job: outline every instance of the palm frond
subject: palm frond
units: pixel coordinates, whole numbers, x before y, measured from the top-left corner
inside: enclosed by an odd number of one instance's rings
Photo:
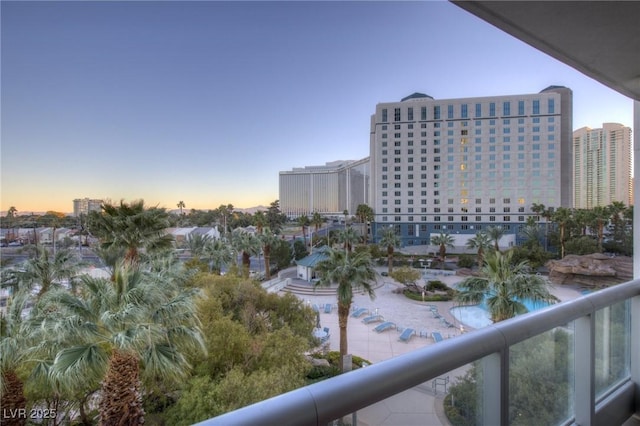
[[[102,377],[105,373],[108,361],[108,356],[105,352],[99,345],[89,344],[62,349],[56,356],[50,371],[52,379],[63,384],[68,388],[73,389],[80,386],[88,380],[96,380]]]

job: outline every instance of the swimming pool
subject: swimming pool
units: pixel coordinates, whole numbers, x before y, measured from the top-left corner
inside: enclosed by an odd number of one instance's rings
[[[450,312],[459,322],[475,329],[481,328],[486,326],[492,324],[488,310],[484,300],[481,304],[470,306],[460,306],[451,308]],[[536,302],[529,300],[524,300],[522,303],[526,306],[529,312],[537,310],[549,306],[549,303],[545,302]]]

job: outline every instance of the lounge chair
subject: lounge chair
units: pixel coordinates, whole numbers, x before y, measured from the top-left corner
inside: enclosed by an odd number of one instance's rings
[[[312,308],[315,312],[319,312],[319,306],[316,304],[314,304],[313,303]]]
[[[432,332],[432,336],[435,342],[441,342],[443,339],[442,335],[438,332]]]
[[[381,322],[385,320],[384,319],[381,315],[372,315],[367,317],[366,317],[361,321],[366,324],[377,322]]]
[[[387,321],[380,324],[374,329],[376,332],[380,333],[384,331],[388,330],[395,327],[395,324]]]
[[[406,343],[410,340],[412,336],[416,334],[415,330],[411,328],[406,328],[399,337],[399,341],[400,340]]]
[[[352,317],[357,318],[363,315],[364,314],[369,312],[368,309],[364,308],[359,308],[351,314]]]
[[[326,304],[324,310],[325,313],[331,313],[332,311],[332,304]]]

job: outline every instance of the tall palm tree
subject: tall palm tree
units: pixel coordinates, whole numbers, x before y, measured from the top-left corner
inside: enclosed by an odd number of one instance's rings
[[[401,243],[401,238],[397,235],[393,226],[389,226],[380,229],[378,233],[380,237],[379,244],[387,249],[388,263],[388,274],[390,275],[393,270],[393,259],[395,248],[400,247]]]
[[[171,281],[143,272],[132,264],[122,263],[117,267],[114,281],[84,276],[81,296],[75,296],[63,291],[53,291],[48,294],[43,311],[46,315],[42,322],[44,328],[57,331],[50,338],[65,338],[74,343],[58,352],[51,368],[51,377],[71,388],[82,388],[87,381],[102,381],[99,405],[100,425],[138,425],[144,423],[144,412],[141,401],[143,380],[160,378],[170,380],[182,380],[189,367],[185,354],[190,351],[205,350],[196,313],[195,298],[197,292],[183,290]]]
[[[505,232],[504,228],[501,226],[497,225],[495,226],[491,226],[487,227],[486,232],[489,237],[493,243],[495,251],[500,251],[499,244],[500,239],[504,236]]]
[[[603,247],[604,231],[605,227],[608,222],[610,215],[607,208],[602,206],[597,206],[590,210],[589,217],[589,226],[595,231],[599,250],[602,251]]]
[[[359,252],[352,256],[348,256],[346,252],[340,250],[328,249],[326,253],[328,258],[316,264],[316,272],[320,278],[315,286],[328,286],[335,282],[338,286],[337,291],[339,328],[340,334],[340,370],[343,371],[343,358],[348,352],[347,327],[350,309],[352,304],[354,291],[365,291],[373,301],[375,293],[371,283],[375,278],[375,272],[368,252]]]
[[[360,237],[354,228],[350,227],[345,228],[347,229],[339,230],[337,233],[337,241],[343,245],[345,252],[351,253],[354,245],[360,242]]]
[[[52,257],[45,247],[40,246],[36,248],[36,256],[25,261],[21,271],[17,272],[19,280],[29,288],[36,286],[40,286],[37,297],[39,298],[50,289],[53,284],[62,284],[65,280],[71,281],[78,275],[81,267],[81,262],[74,252],[67,249],[58,250]]]
[[[520,237],[524,239],[524,246],[530,248],[536,247],[540,247],[541,230],[538,225],[533,218],[534,217],[529,217],[526,224],[522,228],[519,233]]]
[[[462,304],[478,304],[485,299],[493,322],[499,322],[529,311],[522,302],[526,299],[536,302],[542,302],[553,303],[557,302],[557,298],[550,293],[547,282],[540,276],[527,273],[529,269],[526,261],[515,264],[512,263],[513,251],[507,251],[505,254],[495,251],[486,256],[484,266],[479,277],[470,277],[457,284],[456,300]]]
[[[466,246],[470,249],[477,249],[477,258],[478,266],[482,267],[484,260],[484,255],[485,251],[492,247],[492,241],[487,233],[482,231],[477,231],[474,237],[470,238],[467,242]]]
[[[207,243],[204,249],[203,255],[210,265],[210,271],[217,275],[220,275],[223,267],[232,263],[233,261],[233,252],[229,244],[224,241],[219,239],[215,239]]]
[[[439,246],[439,255],[441,263],[441,267],[444,268],[444,264],[446,255],[446,248],[454,248],[453,241],[454,243],[454,238],[450,234],[446,233],[441,233],[431,237],[431,244]]]
[[[186,204],[182,200],[177,203],[177,206],[180,210],[180,215],[182,218],[183,214],[183,208],[187,207],[186,206]]]
[[[251,256],[259,255],[261,248],[261,244],[259,239],[254,235],[239,228],[237,228],[232,233],[232,245],[242,257],[242,275],[248,278],[250,269],[250,260]]]
[[[267,218],[264,212],[262,211],[256,211],[253,215],[253,223],[256,227],[257,231],[258,234],[262,234],[264,228],[266,224],[267,226]]]
[[[268,281],[271,277],[270,263],[271,257],[271,248],[278,243],[279,239],[276,235],[271,232],[270,228],[265,228],[264,232],[258,236],[261,244],[264,257],[265,267],[265,277]]]
[[[128,204],[123,201],[118,205],[103,203],[101,213],[91,211],[90,232],[99,238],[103,248],[114,247],[122,247],[126,249],[125,260],[130,263],[138,263],[140,259],[139,251],[142,247],[147,251],[164,250],[172,247],[173,237],[165,231],[169,226],[169,219],[165,209],[156,207],[146,208],[143,200],[137,200]]]
[[[554,222],[558,225],[560,246],[561,250],[560,257],[564,258],[565,254],[566,232],[567,228],[570,223],[572,219],[572,212],[570,209],[563,207],[559,207],[553,214],[552,218]]]
[[[316,211],[317,212],[314,212],[311,218],[310,223],[314,225],[315,230],[316,234],[317,234],[320,228],[324,222],[324,219],[320,213]]]
[[[311,223],[309,218],[307,215],[303,215],[298,218],[298,224],[301,228],[302,233],[305,247],[307,247],[307,237],[306,239],[307,233],[307,229],[310,223]]]

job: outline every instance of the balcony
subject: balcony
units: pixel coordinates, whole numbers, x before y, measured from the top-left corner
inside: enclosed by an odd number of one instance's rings
[[[634,414],[640,412],[640,287],[640,281],[631,281],[506,321],[355,371],[281,395],[200,423],[201,426],[262,424],[267,425],[325,425],[340,419],[350,424],[355,419],[376,418],[376,412],[391,416],[404,424],[424,424],[430,413],[420,412],[421,401],[426,402],[436,392],[444,393],[445,377],[454,378],[475,364],[478,376],[476,423],[485,425],[530,424],[546,416],[541,424],[618,425],[629,421],[639,423]],[[530,389],[549,389],[546,380],[553,376],[561,385],[562,390],[553,395],[546,395],[553,403],[545,413],[528,413],[523,410],[523,396],[519,389],[520,384],[527,382]],[[545,341],[556,341],[555,358],[550,363],[543,359],[523,376],[521,368],[516,372],[514,367],[525,353]],[[562,334],[566,339],[557,339]]]

